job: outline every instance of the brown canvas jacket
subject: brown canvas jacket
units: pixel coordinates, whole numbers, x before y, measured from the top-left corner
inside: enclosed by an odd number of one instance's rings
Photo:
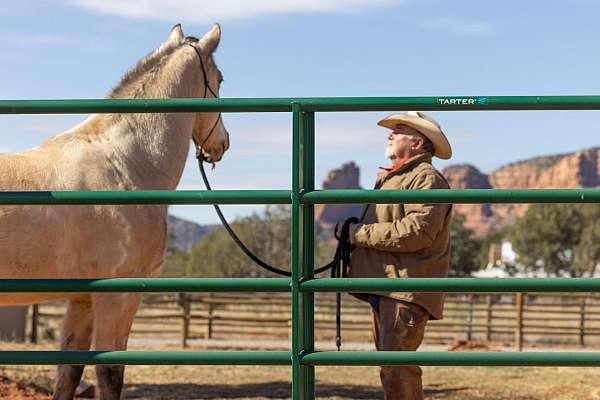
[[[365,207],[354,238],[357,246],[353,252],[348,277],[428,278],[433,277],[447,277],[450,255],[450,240],[451,204],[408,204],[396,203],[394,204],[370,204]],[[397,170],[379,174],[375,189],[386,190],[421,189],[448,189],[449,185],[443,175],[432,166],[430,154],[426,153],[413,157]],[[375,294],[418,304],[427,310],[431,315],[431,319],[442,319],[444,293],[372,292]],[[355,293],[356,297],[366,300],[366,293]]]

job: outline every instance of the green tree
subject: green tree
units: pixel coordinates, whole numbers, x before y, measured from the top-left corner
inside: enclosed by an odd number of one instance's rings
[[[577,272],[577,276],[582,276],[586,274],[592,276],[596,270],[597,265],[600,263],[600,205],[596,204],[585,204],[581,206],[581,210],[584,216],[584,225],[579,242],[574,250],[574,260],[573,267]]]
[[[567,204],[539,204],[531,206],[523,217],[517,221],[511,230],[510,238],[516,252],[519,256],[518,260],[528,269],[533,269],[541,267],[548,273],[554,275],[561,275],[566,273],[572,277],[591,276],[600,260],[600,250],[598,246],[600,238],[600,206],[596,204],[571,205]]]
[[[237,219],[231,225],[232,229],[249,249],[265,262],[279,268],[288,269],[290,264],[290,243],[291,235],[289,206],[282,205],[267,206],[262,214],[254,213],[249,216]],[[274,275],[258,266],[241,251],[223,227],[218,227],[207,234],[192,248],[186,270],[187,276],[208,277],[257,277],[272,276]]]
[[[166,255],[162,276],[167,277],[182,277],[186,276],[186,270],[189,257],[189,253],[179,249],[175,246],[175,240],[174,233],[170,230],[168,230],[168,237]]]
[[[181,251],[172,250],[166,261],[165,276],[222,277],[262,277],[275,275],[257,265],[240,250],[223,227],[219,227],[212,230],[193,246],[189,254]],[[291,230],[290,207],[286,205],[267,206],[263,214],[256,213],[236,220],[231,224],[232,228],[248,248],[260,258],[271,265],[289,271],[290,265]],[[449,276],[468,276],[483,265],[479,260],[480,242],[473,237],[473,232],[464,227],[464,216],[456,215],[453,219],[451,230],[452,247]],[[315,225],[315,265],[319,268],[332,260],[338,242],[333,238],[333,227],[324,227]]]
[[[223,227],[219,227],[212,230],[193,246],[189,254],[172,250],[167,259],[165,271],[165,276],[222,277],[266,277],[275,275],[257,265],[242,252]],[[251,251],[268,264],[281,269],[289,271],[291,263],[291,214],[289,205],[270,205],[261,213],[255,213],[249,216],[237,219],[230,225],[240,239]],[[337,243],[333,238],[332,229],[325,230],[317,224],[315,228],[315,264],[319,267],[330,262],[334,254]]]
[[[450,230],[451,250],[449,276],[456,277],[468,277],[475,271],[481,268],[484,264],[481,263],[479,255],[481,246],[481,242],[474,237],[474,232],[464,226],[465,218],[462,214],[454,214],[452,220]]]
[[[187,273],[187,265],[188,265],[190,256],[188,252],[180,250],[174,248],[167,252],[165,260],[165,264],[162,276],[167,277],[185,277]]]

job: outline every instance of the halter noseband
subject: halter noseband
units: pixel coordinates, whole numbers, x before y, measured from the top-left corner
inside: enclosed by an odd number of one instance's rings
[[[200,62],[205,88],[203,98],[206,98],[208,92],[210,92],[214,98],[218,98],[218,96],[209,85],[208,79],[202,56],[199,50],[195,46],[190,43],[185,43],[193,48],[197,55]],[[218,117],[209,131],[208,134],[202,143],[199,145],[194,138],[192,138],[195,144],[197,149],[196,154],[197,158],[204,160],[204,156],[200,150],[211,136],[215,129],[221,119],[221,112],[219,112]],[[189,38],[189,37],[185,39],[188,42],[194,40],[194,38]]]

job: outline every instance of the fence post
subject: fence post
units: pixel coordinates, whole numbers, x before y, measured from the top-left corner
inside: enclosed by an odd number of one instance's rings
[[[38,344],[38,333],[39,311],[39,305],[37,304],[33,304],[32,306],[31,323],[30,342],[34,344]]]
[[[473,294],[469,294],[469,307],[467,317],[466,336],[466,340],[470,342],[473,338],[472,337],[472,331],[473,317],[474,309],[473,311],[474,305],[475,295]]]
[[[585,297],[581,300],[580,307],[580,312],[579,341],[579,345],[582,347],[586,346],[585,345],[585,321],[586,303],[586,299]]]
[[[487,296],[487,306],[486,327],[486,342],[490,342],[492,338],[492,327],[493,311],[492,307],[493,307],[492,295],[491,294]]]
[[[300,364],[301,353],[314,351],[314,294],[310,292],[300,292],[299,285],[301,279],[310,279],[314,277],[314,206],[310,204],[301,204],[301,193],[314,190],[314,113],[302,111],[299,103],[292,103],[293,119],[292,146],[292,238],[291,249],[292,275],[291,279],[292,297],[292,400],[305,400],[314,399],[314,383],[315,379],[314,366]]]
[[[210,292],[207,297],[208,299],[207,319],[207,323],[206,338],[208,339],[212,339],[213,337],[213,313],[214,305],[212,300],[213,296],[212,292]]]
[[[523,347],[523,313],[524,297],[524,293],[516,293],[515,298],[516,319],[515,334],[515,351],[521,352]]]
[[[181,334],[181,344],[182,348],[188,348],[187,341],[189,337],[189,332],[191,316],[191,303],[189,295],[185,293],[179,293],[179,304],[182,309]]]

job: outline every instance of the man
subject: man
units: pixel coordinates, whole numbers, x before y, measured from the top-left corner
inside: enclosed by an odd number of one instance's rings
[[[392,204],[370,204],[366,206],[359,223],[350,226],[350,241],[357,246],[353,252],[349,272],[349,277],[430,278],[447,276],[450,254],[449,234],[451,217],[451,204],[410,204],[396,203]],[[424,113],[411,111],[406,114],[393,114],[379,121],[378,125],[391,129],[385,153],[392,163],[391,167],[383,169],[378,175],[375,189],[449,189],[447,181],[431,164],[432,156],[449,159],[452,153],[451,147],[438,123]],[[442,319],[444,293],[373,292],[353,294],[359,298],[370,302],[373,313],[373,333],[377,351],[415,351],[422,341],[428,319]],[[423,399],[421,369],[417,366],[382,366],[380,372],[386,400],[399,399],[408,400]]]

